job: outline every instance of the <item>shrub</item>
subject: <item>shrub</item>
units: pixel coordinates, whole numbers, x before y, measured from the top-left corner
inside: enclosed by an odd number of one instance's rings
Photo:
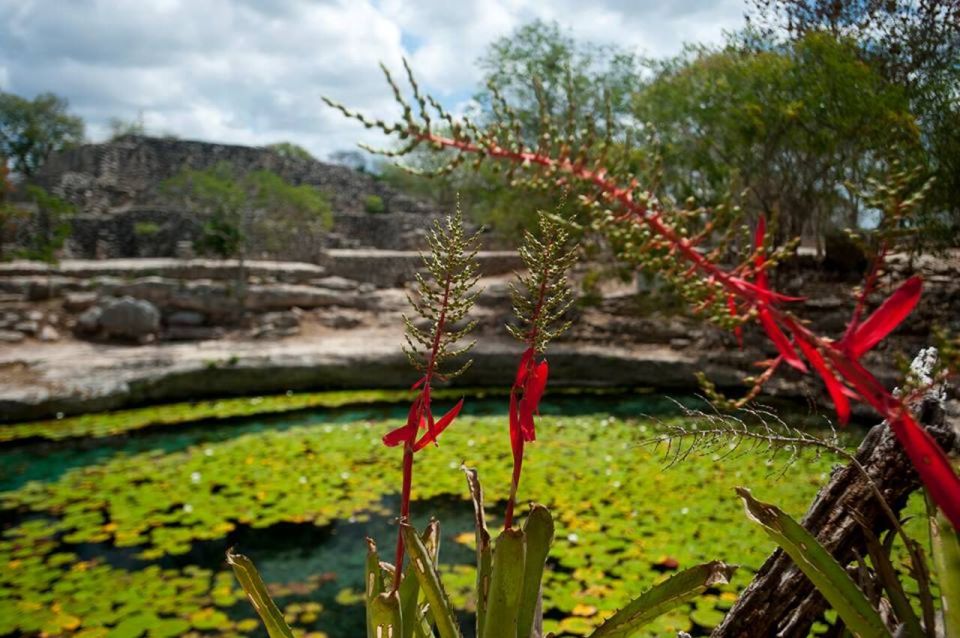
[[[381,214],[386,212],[385,204],[381,196],[373,194],[365,196],[364,201],[364,208],[367,213],[374,214]]]

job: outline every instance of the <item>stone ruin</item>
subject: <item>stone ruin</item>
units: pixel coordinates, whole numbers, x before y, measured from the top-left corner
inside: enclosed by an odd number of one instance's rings
[[[311,185],[327,195],[334,213],[334,227],[318,239],[319,248],[413,250],[422,248],[424,230],[443,213],[431,204],[397,192],[371,174],[310,159],[282,156],[272,149],[130,135],[103,144],[88,144],[53,155],[37,173],[33,182],[76,206],[77,212],[72,221],[73,231],[67,246],[68,256],[86,259],[189,256],[190,248],[201,228],[201,219],[166,200],[159,186],[186,166],[201,170],[226,161],[242,172],[268,169],[294,185]],[[312,246],[299,254],[269,255],[265,257],[316,262],[319,258]],[[383,213],[371,213],[366,210],[367,197],[377,196],[383,204]],[[147,225],[152,229],[148,236],[137,230]]]

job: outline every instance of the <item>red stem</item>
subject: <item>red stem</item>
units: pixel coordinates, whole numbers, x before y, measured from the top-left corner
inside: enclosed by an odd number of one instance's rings
[[[504,529],[511,529],[513,522],[515,503],[521,475],[524,449],[524,441],[521,433],[517,438],[516,448],[513,452],[514,462],[510,492],[506,508],[505,516]],[[535,348],[535,344],[538,333],[537,324],[543,306],[548,279],[545,272],[538,293],[537,303],[531,318],[531,327],[526,340],[526,345],[530,348]],[[527,364],[527,375],[529,375],[535,358],[531,356]],[[519,389],[515,387],[510,392],[515,392]],[[553,243],[548,239],[548,247]],[[517,436],[513,432],[511,436]]]
[[[415,422],[418,429],[425,412],[429,414],[430,408],[429,402],[430,388],[435,370],[437,357],[443,330],[445,326],[452,277],[452,273],[448,272],[445,280],[443,297],[427,367],[420,391],[420,401]],[[414,446],[416,435],[405,441],[402,468],[403,479],[401,496],[400,523],[407,522],[409,518],[414,459]],[[398,590],[402,576],[402,566],[405,548],[403,543],[402,530],[398,529],[393,586],[394,593]],[[432,426],[432,418],[428,420]]]
[[[504,528],[506,530],[511,528],[513,524],[514,511],[516,496],[518,489],[522,467],[524,444],[522,436],[519,439],[518,449],[514,455],[514,461],[511,488],[506,508]]]

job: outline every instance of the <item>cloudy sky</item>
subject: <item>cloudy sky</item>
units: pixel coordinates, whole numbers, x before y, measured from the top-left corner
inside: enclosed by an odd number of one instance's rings
[[[479,75],[474,62],[491,41],[534,19],[555,20],[580,40],[616,44],[642,54],[657,56],[676,53],[684,42],[719,42],[724,31],[741,26],[744,0],[602,0],[587,3],[580,0],[213,0],[0,0],[0,89],[28,97],[48,90],[67,97],[74,112],[86,120],[90,139],[106,138],[109,118],[142,119],[149,133],[233,143],[260,145],[288,139],[302,145],[321,158],[333,150],[350,148],[367,133],[324,106],[319,97],[325,94],[375,115],[391,114],[393,106],[377,66],[380,61],[398,70],[402,55],[407,57],[426,88],[452,109],[462,108],[475,90]]]

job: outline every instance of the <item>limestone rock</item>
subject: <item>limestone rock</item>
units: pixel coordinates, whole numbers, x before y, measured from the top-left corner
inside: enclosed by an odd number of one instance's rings
[[[95,305],[97,300],[97,294],[92,292],[72,292],[65,295],[63,307],[69,312],[81,312]]]
[[[39,329],[39,323],[35,320],[28,320],[19,322],[14,325],[14,330],[30,335],[36,334]]]
[[[41,341],[48,342],[58,341],[60,338],[59,332],[51,325],[47,324],[42,327],[36,337]]]
[[[124,297],[103,306],[99,324],[109,336],[140,340],[156,334],[160,327],[160,313],[156,306],[148,301],[131,297]]]
[[[23,341],[25,337],[23,333],[17,331],[9,330],[0,330],[0,342],[5,343],[19,343]]]
[[[99,306],[93,306],[82,312],[76,320],[75,331],[81,335],[92,335],[99,331],[100,325],[100,321],[103,311]]]
[[[186,310],[179,310],[169,315],[166,320],[167,325],[173,327],[194,327],[203,326],[206,321],[205,315],[201,312]]]

